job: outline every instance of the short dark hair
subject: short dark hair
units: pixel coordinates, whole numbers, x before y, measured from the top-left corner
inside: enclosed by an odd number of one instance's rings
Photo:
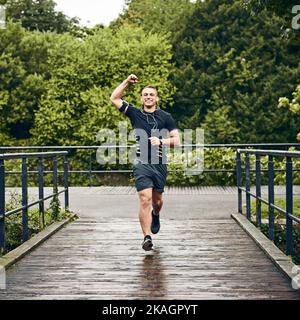
[[[142,89],[142,91],[147,88],[153,89],[156,90],[158,96],[158,91],[157,87],[156,87],[152,85],[148,85],[146,86]]]

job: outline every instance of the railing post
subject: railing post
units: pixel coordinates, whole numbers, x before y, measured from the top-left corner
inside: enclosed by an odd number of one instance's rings
[[[0,248],[6,249],[5,248],[5,174],[4,159],[0,159]]]
[[[68,159],[66,155],[64,157],[64,178],[65,198],[65,209],[67,210],[69,207],[69,195],[68,178]]]
[[[257,197],[261,198],[261,168],[260,155],[258,154],[256,154],[256,197]],[[256,222],[259,228],[260,226],[261,228],[261,201],[257,198],[256,199]]]
[[[246,153],[245,165],[246,187],[246,216],[248,220],[251,220],[251,210],[250,193],[251,182],[250,179],[250,162],[249,155],[250,154]]]
[[[269,236],[270,240],[274,241],[275,237],[274,222],[274,208],[271,206],[274,205],[274,169],[273,156],[269,155],[268,158],[268,177],[269,181],[268,186],[268,192],[269,212]]]
[[[289,216],[289,214],[293,215],[293,174],[292,172],[293,166],[291,157],[287,157],[286,160],[286,254],[288,255],[292,255],[293,253],[293,221]]]
[[[57,194],[53,196],[53,208],[52,206],[53,214],[53,219],[56,220],[58,219],[58,212],[59,210],[58,205],[59,207],[58,200],[58,194],[57,196],[58,190],[58,176],[57,163],[57,159],[55,156],[53,159],[53,194]]]
[[[43,199],[44,197],[44,178],[43,174],[44,174],[43,164],[43,160],[44,159],[40,158],[38,160],[38,180],[39,196],[39,200]],[[45,212],[44,207],[44,200],[40,202],[39,203],[39,213],[42,218],[42,226],[44,229],[45,224],[44,213]]]
[[[22,213],[22,217],[23,237],[23,242],[27,241],[29,239],[28,220],[28,178],[27,159],[23,157],[22,162],[22,208],[23,206]]]
[[[90,150],[89,159],[89,187],[92,187],[92,153]]]
[[[57,191],[53,190],[54,191],[57,192],[58,186],[58,176],[57,161],[56,157],[54,157],[53,160],[53,189],[57,189],[55,190]]]
[[[238,212],[242,214],[242,190],[240,189],[242,185],[242,172],[241,159],[241,155],[239,151],[236,152],[237,175],[237,179],[238,195]]]

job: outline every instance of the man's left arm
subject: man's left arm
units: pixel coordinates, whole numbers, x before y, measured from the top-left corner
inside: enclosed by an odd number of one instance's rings
[[[175,129],[170,132],[170,137],[165,139],[160,139],[162,144],[165,145],[172,147],[173,147],[180,144],[180,138],[179,133],[177,129]]]
[[[169,138],[164,139],[160,139],[156,137],[150,137],[149,140],[150,140],[152,145],[160,145],[160,144],[168,146],[173,147],[180,144],[180,138],[179,133],[177,129],[173,129],[169,134]]]
[[[176,128],[176,124],[172,116],[169,114],[167,118],[166,117],[165,127],[169,132],[169,138],[161,139],[154,137],[149,138],[151,142],[152,145],[165,145],[171,147],[173,147],[180,144],[180,138],[178,129]]]

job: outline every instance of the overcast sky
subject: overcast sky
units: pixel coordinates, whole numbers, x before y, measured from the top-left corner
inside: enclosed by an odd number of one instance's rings
[[[56,10],[61,11],[70,17],[78,16],[81,20],[81,24],[88,26],[93,26],[100,23],[106,26],[119,15],[122,11],[123,7],[125,3],[125,0],[53,0],[57,3]]]

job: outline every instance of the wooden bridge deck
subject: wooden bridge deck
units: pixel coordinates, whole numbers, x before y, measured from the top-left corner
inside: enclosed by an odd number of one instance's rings
[[[0,290],[0,299],[299,299],[299,294],[291,288],[290,283],[237,224],[232,219],[211,220],[190,219],[186,221],[182,219],[162,219],[161,232],[154,236],[155,249],[147,254],[141,248],[141,234],[138,218],[96,218],[98,219],[82,218],[68,225],[7,271],[7,290]]]

